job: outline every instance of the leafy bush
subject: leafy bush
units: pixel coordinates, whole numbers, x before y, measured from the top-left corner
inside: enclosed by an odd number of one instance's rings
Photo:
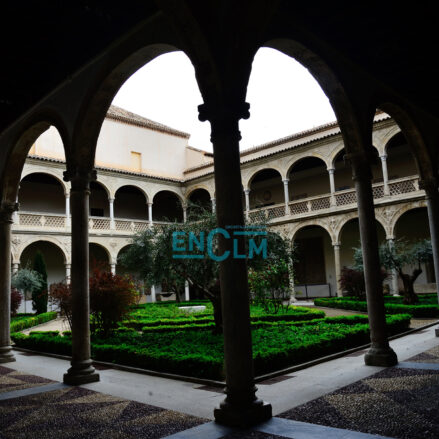
[[[340,286],[343,292],[350,296],[362,299],[366,298],[365,285],[364,273],[362,270],[343,267],[341,271],[341,275],[339,281]],[[381,277],[383,282],[388,276],[388,274],[385,270],[381,270]]]
[[[22,301],[22,296],[19,291],[15,288],[11,287],[11,316],[15,316],[16,315]]]
[[[283,259],[271,264],[267,264],[260,270],[256,270],[250,269],[248,273],[248,278],[249,288],[253,295],[253,302],[262,306],[267,313],[269,312],[276,314],[281,310],[287,312],[289,308],[290,291],[289,278],[289,266]]]
[[[114,274],[108,271],[103,270],[98,267],[93,267],[90,279],[90,300],[91,328],[92,332],[102,332],[106,337],[118,326],[118,322],[122,321],[128,314],[130,310],[130,306],[136,302],[137,293],[131,280],[127,277]]]
[[[49,312],[36,315],[18,315],[12,318],[10,329],[11,332],[15,332],[23,330],[46,322],[52,320],[56,319],[58,313],[54,312]]]

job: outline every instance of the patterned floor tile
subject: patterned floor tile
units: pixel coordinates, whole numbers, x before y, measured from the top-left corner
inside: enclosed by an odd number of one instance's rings
[[[91,438],[123,438],[132,439],[141,437],[154,438],[160,438],[179,431],[187,429],[206,422],[206,420],[159,408],[103,394],[86,389],[74,387],[8,400],[0,401],[0,437],[6,439],[13,438],[32,439],[36,437],[41,439],[59,437],[76,439]]]
[[[47,384],[54,383],[54,381],[40,377],[35,376],[22,373],[12,369],[0,365],[0,393],[10,392],[43,385]]]

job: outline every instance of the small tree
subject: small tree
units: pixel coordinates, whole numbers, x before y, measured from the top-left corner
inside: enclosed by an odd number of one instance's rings
[[[281,260],[276,263],[268,264],[263,269],[258,271],[250,269],[248,275],[249,287],[254,296],[253,300],[257,304],[262,305],[265,311],[277,314],[281,309],[288,310],[290,294],[289,275],[289,267],[285,260]],[[286,301],[286,307],[284,305]]]
[[[129,277],[117,275],[102,269],[98,266],[92,269],[90,280],[90,299],[91,329],[93,333],[100,333],[105,337],[109,335],[113,329],[117,327],[118,322],[124,319],[129,312],[130,308],[136,301],[137,292],[132,282]]]
[[[16,315],[22,300],[22,297],[19,291],[15,288],[11,288],[11,316],[15,316]]]
[[[392,243],[388,242],[383,243],[379,249],[379,253],[380,261],[383,267],[388,270],[396,270],[403,283],[403,304],[412,304],[416,303],[420,300],[414,290],[414,283],[422,272],[421,263],[430,261],[432,257],[431,241],[427,240],[422,240],[415,243],[409,243],[402,239],[396,240]],[[354,258],[356,262],[357,266],[362,266],[362,258],[361,249],[355,249],[355,253]],[[410,266],[414,267],[411,274],[404,271]]]
[[[41,284],[39,287],[32,289],[32,303],[33,307],[37,314],[47,312],[48,294],[47,277],[47,273],[46,266],[43,255],[40,251],[37,251],[34,259],[33,270],[40,274]]]
[[[60,282],[51,284],[50,289],[49,298],[50,302],[58,307],[60,312],[61,316],[66,318],[71,331],[72,327],[72,303],[71,290],[70,285],[65,282]]]
[[[18,289],[22,294],[24,298],[25,311],[26,313],[26,296],[27,292],[31,292],[35,289],[41,288],[42,280],[40,274],[27,267],[19,269],[12,277],[11,282],[12,287]]]
[[[343,291],[348,295],[360,299],[365,299],[366,295],[364,273],[362,269],[358,269],[346,267],[342,267],[341,274],[339,281],[340,286]],[[383,282],[388,276],[388,274],[385,270],[381,270],[381,277]]]

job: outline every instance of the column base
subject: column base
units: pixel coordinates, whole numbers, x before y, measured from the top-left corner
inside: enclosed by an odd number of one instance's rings
[[[396,365],[398,363],[398,359],[396,354],[390,346],[385,348],[371,347],[365,355],[364,360],[366,365],[371,366],[388,367]]]
[[[15,362],[16,360],[14,355],[12,351],[12,347],[10,346],[4,346],[0,347],[0,363],[2,363]]]
[[[215,421],[226,426],[245,428],[267,421],[272,418],[272,408],[271,404],[265,403],[261,400],[256,400],[249,406],[244,406],[232,405],[225,401],[220,404],[220,408],[214,409],[214,413]]]
[[[91,364],[91,359],[83,362],[78,362],[72,363],[72,367],[64,374],[63,381],[66,384],[75,386],[94,382],[98,382],[100,379],[99,375]]]

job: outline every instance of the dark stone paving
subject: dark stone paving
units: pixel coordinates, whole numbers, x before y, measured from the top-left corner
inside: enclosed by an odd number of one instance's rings
[[[22,373],[4,366],[0,366],[0,394],[2,393],[15,391],[44,385],[51,383],[54,383],[54,381],[40,377],[35,376]]]
[[[113,439],[131,439],[143,437],[151,439],[164,437],[177,432],[188,429],[206,422],[206,420],[164,409],[103,394],[79,387],[67,387],[62,389],[6,400],[0,402],[0,437],[6,439],[33,439],[37,437],[41,439],[63,438],[74,439],[98,438]]]
[[[439,435],[439,400],[437,396],[439,392],[439,371],[392,367],[345,387],[278,415],[278,417],[337,428],[359,431],[366,433],[405,439],[437,439]]]

